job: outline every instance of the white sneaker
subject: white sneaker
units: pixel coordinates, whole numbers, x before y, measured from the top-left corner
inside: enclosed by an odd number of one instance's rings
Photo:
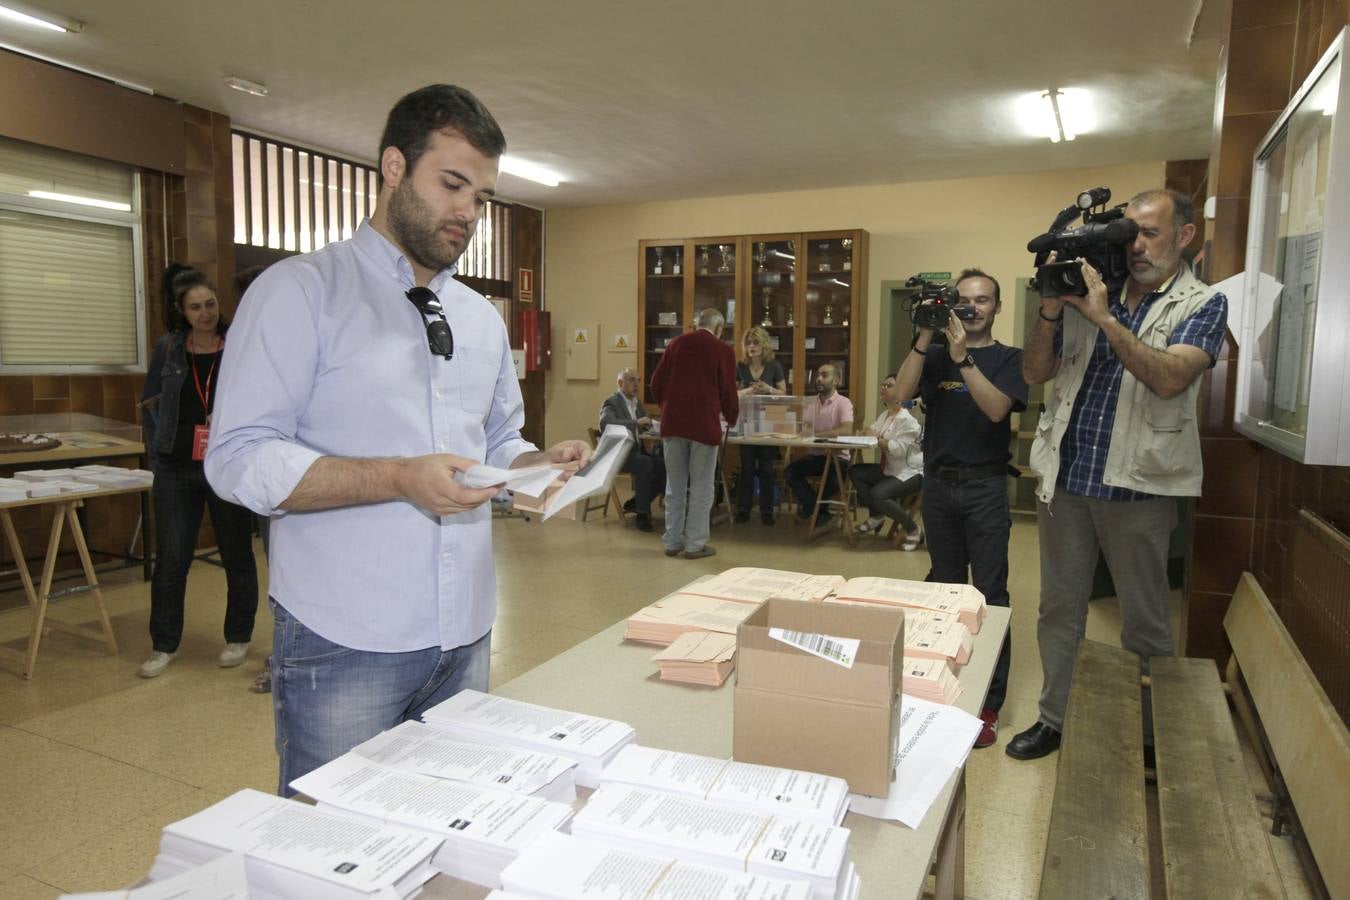
[[[244,662],[250,643],[227,643],[218,659],[218,665],[223,668],[237,667]]]
[[[884,517],[876,516],[878,517],[869,517],[865,522],[861,523],[857,526],[856,531],[861,534],[880,532],[881,528],[884,523]]]
[[[138,670],[139,678],[152,678],[161,674],[174,658],[176,654],[159,651],[154,651]]]
[[[906,535],[904,540],[900,547],[901,551],[911,552],[917,549],[923,541],[924,537],[924,533],[921,525],[914,533]]]

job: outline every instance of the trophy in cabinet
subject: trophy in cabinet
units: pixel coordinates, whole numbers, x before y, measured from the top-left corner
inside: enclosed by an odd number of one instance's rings
[[[765,272],[766,250],[764,242],[758,242],[754,258],[756,265],[756,272]]]
[[[675,248],[673,252],[674,256],[672,266],[672,275],[680,275],[682,271],[681,256],[681,248]]]
[[[851,271],[852,265],[852,252],[853,239],[846,237],[841,240],[841,244],[844,254],[842,262],[842,271]]]
[[[654,262],[652,274],[658,276],[663,274],[663,248],[658,247],[654,249]]]
[[[710,256],[707,245],[700,247],[698,261],[698,275],[707,275],[709,270]]]
[[[790,328],[795,327],[795,320],[793,311],[789,308],[786,314],[786,327]]]
[[[819,272],[831,272],[831,266],[829,256],[829,242],[819,242],[818,247],[820,255]]]
[[[766,328],[774,327],[771,311],[771,289],[765,286],[762,291],[764,306],[764,314],[759,326]]]
[[[824,325],[829,326],[834,324],[833,313],[833,306],[827,303],[824,308],[822,323]]]
[[[721,260],[718,271],[720,273],[731,273],[734,260],[732,253],[733,248],[732,245],[719,245],[719,249],[721,256]]]

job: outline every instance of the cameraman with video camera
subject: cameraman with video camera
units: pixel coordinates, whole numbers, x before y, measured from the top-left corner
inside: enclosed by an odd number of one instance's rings
[[[1001,307],[999,282],[978,268],[962,270],[953,290],[923,283],[911,313],[917,330],[915,344],[896,375],[896,394],[904,399],[920,394],[927,409],[924,438],[923,518],[932,566],[927,581],[965,584],[968,576],[990,605],[1008,607],[1008,546],[1011,522],[1007,488],[1011,434],[1009,413],[1025,409],[1028,389],[1022,375],[1022,352],[993,340],[992,327]],[[1005,697],[1010,663],[1010,644],[1005,639],[980,716],[984,724],[975,746],[987,747],[996,741],[998,715]]]
[[[1188,197],[1171,190],[1149,190],[1133,197],[1119,216],[1100,229],[1101,243],[1078,246],[1050,233],[1032,241],[1029,250],[1082,257],[1056,271],[1067,276],[1041,274],[1056,263],[1037,272],[1042,306],[1022,359],[1027,383],[1055,382],[1053,390],[1038,424],[1030,462],[1038,477],[1041,594],[1037,634],[1044,675],[1038,723],[1011,739],[1005,752],[1015,759],[1038,759],[1058,749],[1076,654],[1085,630],[1089,597],[1099,554],[1105,555],[1120,605],[1123,647],[1147,659],[1174,654],[1169,622],[1167,560],[1169,537],[1177,521],[1177,496],[1200,496],[1202,468],[1195,406],[1203,372],[1215,363],[1224,341],[1228,305],[1223,295],[1200,281],[1182,261],[1182,251],[1195,236],[1194,207]],[[1094,217],[1085,210],[1110,198],[1109,191],[1098,189],[1079,198],[1089,233]],[[1116,270],[1123,278],[1102,278]]]

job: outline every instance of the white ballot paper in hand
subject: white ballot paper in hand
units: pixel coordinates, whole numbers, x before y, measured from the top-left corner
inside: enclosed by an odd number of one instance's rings
[[[550,465],[533,466],[516,469],[504,469],[480,464],[476,464],[461,474],[460,480],[466,486],[472,488],[485,488],[500,485],[507,489],[535,496],[540,495],[559,476],[559,471]]]
[[[887,797],[881,798],[855,794],[850,795],[850,811],[871,817],[896,820],[911,828],[917,828],[948,779],[964,763],[982,727],[981,719],[953,707],[934,703],[902,694],[900,736],[895,766],[896,778]]]
[[[622,466],[632,448],[633,438],[629,429],[619,425],[608,425],[601,435],[590,461],[563,484],[561,490],[551,499],[542,518],[546,521],[559,511],[587,497],[603,494],[609,490],[615,476]]]

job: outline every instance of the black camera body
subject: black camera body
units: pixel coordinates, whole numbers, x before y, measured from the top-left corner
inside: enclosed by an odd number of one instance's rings
[[[979,314],[972,306],[958,306],[961,296],[956,288],[945,283],[925,280],[917,275],[906,280],[905,287],[917,292],[909,302],[909,311],[915,328],[945,329],[952,314],[961,320],[972,320]]]
[[[1125,203],[1106,210],[1111,193],[1107,187],[1086,190],[1078,196],[1076,203],[1061,210],[1049,230],[1027,243],[1028,251],[1034,253],[1037,270],[1032,286],[1042,296],[1086,295],[1087,288],[1077,259],[1081,257],[1096,269],[1107,284],[1119,284],[1128,274],[1128,249],[1139,233],[1138,224],[1124,216]],[[1067,227],[1081,212],[1082,224],[1076,227]],[[1057,262],[1045,262],[1051,252],[1056,252]]]

